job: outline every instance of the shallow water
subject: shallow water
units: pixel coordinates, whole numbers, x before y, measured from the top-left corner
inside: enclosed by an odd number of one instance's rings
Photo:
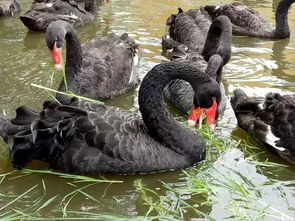
[[[53,72],[51,65],[51,58],[45,45],[44,33],[29,32],[22,24],[17,16],[0,19],[0,111],[4,111],[8,116],[14,116],[14,109],[23,104],[39,111],[44,100],[50,98],[47,93],[30,85],[33,83],[56,89],[62,76]],[[221,180],[228,177],[237,182],[242,182],[241,176],[234,173],[229,168],[239,172],[252,181],[252,185],[248,186],[249,193],[255,187],[261,192],[255,205],[259,209],[267,207],[272,215],[266,216],[264,220],[295,220],[295,186],[287,182],[295,179],[295,167],[289,164],[260,147],[241,130],[237,128],[236,121],[232,111],[229,106],[223,118],[218,124],[217,135],[231,139],[245,139],[250,146],[257,147],[252,153],[260,153],[259,160],[263,161],[267,159],[272,162],[283,164],[284,168],[277,170],[270,168],[265,168],[261,171],[255,164],[244,160],[244,149],[230,149],[217,158],[195,167],[201,170],[203,175],[216,180]],[[224,69],[223,80],[227,92],[230,96],[235,88],[241,88],[251,95],[263,95],[271,91],[286,93],[295,92],[295,11],[293,6],[289,13],[289,21],[291,32],[291,39],[274,41],[262,39],[243,37],[233,37],[233,56]],[[128,32],[144,50],[140,71],[141,79],[154,65],[167,60],[162,54],[161,37],[164,32],[166,19],[171,13],[175,13],[180,5],[185,10],[198,7],[205,4],[216,4],[216,1],[170,0],[152,0],[148,1],[140,0],[115,0],[110,4],[99,2],[98,16],[95,21],[83,27],[77,29],[82,42],[86,42],[98,35],[104,35],[111,31],[117,33]],[[108,213],[127,216],[144,216],[148,211],[140,195],[134,187],[134,182],[140,178],[145,186],[157,191],[159,195],[177,201],[177,197],[163,187],[160,180],[174,187],[188,185],[183,172],[170,172],[143,176],[106,176],[110,179],[123,180],[124,184],[96,184],[85,189],[87,193],[97,198],[100,202],[99,205],[83,194],[77,194],[68,205],[68,210],[75,210],[92,212],[101,214]],[[7,211],[14,209],[23,210],[31,205],[33,200],[43,194],[42,180],[46,187],[45,200],[57,195],[56,199],[48,206],[37,212],[41,217],[61,217],[60,206],[61,199],[74,189],[67,180],[54,175],[36,174],[18,178],[18,174],[13,174],[0,181],[0,194],[9,195],[0,199],[0,217]],[[235,196],[229,191],[225,191],[220,187],[216,187],[215,196],[213,204],[199,207],[200,211],[204,212],[214,219],[221,220],[234,214],[234,210],[230,203]],[[274,9],[277,5],[278,0],[250,1],[244,1],[244,3],[251,6],[260,12],[270,21],[274,21]],[[137,89],[107,102],[134,111],[138,110]],[[0,173],[5,173],[13,171],[4,142],[0,140]],[[193,206],[205,199],[197,195],[185,194],[182,196],[192,200]],[[22,198],[12,203],[12,198],[8,197],[21,194],[37,184],[39,185]],[[32,0],[22,0],[22,14],[29,8]],[[201,216],[189,210],[184,217],[197,219]],[[47,168],[44,164],[37,162],[32,162],[31,168]],[[272,179],[278,181],[264,185]],[[188,173],[195,174],[191,169],[186,169]],[[227,2],[221,0],[219,4]]]

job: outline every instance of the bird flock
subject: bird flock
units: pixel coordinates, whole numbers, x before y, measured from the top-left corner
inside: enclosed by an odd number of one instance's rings
[[[12,119],[0,115],[0,134],[7,144],[13,166],[20,169],[25,167],[31,160],[39,160],[47,162],[51,168],[67,172],[81,174],[143,174],[177,170],[195,165],[206,158],[206,142],[199,133],[191,128],[197,126],[201,128],[205,118],[213,134],[216,121],[222,117],[227,98],[222,80],[222,69],[231,59],[232,35],[238,35],[274,39],[290,38],[290,29],[288,23],[288,11],[294,0],[280,0],[275,15],[275,28],[256,11],[239,2],[222,5],[208,5],[186,11],[179,7],[177,12],[163,21],[163,31],[162,44],[165,55],[171,60],[154,66],[140,82],[138,72],[143,50],[126,32],[119,36],[111,32],[104,36],[97,36],[82,46],[75,28],[91,22],[96,17],[97,7],[95,0],[76,1],[72,0],[35,0],[30,10],[20,15],[20,20],[29,30],[45,32],[45,39],[57,71],[64,70],[64,78],[61,82],[58,91],[66,93],[57,93],[55,101],[45,101],[41,113],[22,106],[16,109],[16,117]],[[268,149],[290,163],[295,164],[295,94],[281,95],[277,93],[269,93],[265,97],[251,98],[241,89],[235,89],[230,101],[239,125],[244,130],[252,137]],[[138,99],[140,114],[115,107],[83,99],[105,100],[126,92],[140,85]],[[0,16],[14,16],[21,9],[18,0],[0,0]],[[187,127],[185,127],[168,112],[164,100],[168,102],[175,108],[187,116]],[[66,59],[64,68],[62,62],[62,48],[65,48]]]

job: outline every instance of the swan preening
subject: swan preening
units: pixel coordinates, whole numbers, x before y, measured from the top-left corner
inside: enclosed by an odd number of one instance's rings
[[[61,48],[66,40],[66,60],[65,69],[67,85],[67,89],[72,93],[95,99],[104,99],[116,96],[133,88],[139,84],[138,70],[139,61],[141,56],[141,52],[134,40],[125,33],[120,36],[111,33],[103,37],[96,37],[82,46],[72,25],[64,21],[51,22],[46,31],[46,39],[47,45],[52,54],[56,69],[61,69]],[[63,104],[70,104],[72,101],[70,97],[58,94],[57,99]],[[63,80],[58,91],[66,91]]]
[[[85,5],[83,9],[79,4],[72,0],[48,0],[33,4],[30,10],[25,13],[24,15],[20,16],[20,19],[27,28],[34,31],[45,31],[47,27],[51,22],[59,20],[67,21],[75,27],[81,26],[93,20],[95,16],[96,10],[96,5],[95,0],[85,0]]]
[[[288,23],[288,10],[291,4],[295,3],[295,0],[281,0],[278,5],[275,15],[275,28],[262,16],[256,11],[239,2],[232,3],[221,6],[214,6],[208,5],[203,8],[210,14],[213,19],[221,15],[225,15],[229,17],[233,25],[233,35],[240,35],[258,37],[267,38],[282,39],[290,37],[290,31]]]
[[[246,131],[249,135],[272,151],[291,163],[295,164],[295,95],[281,95],[278,93],[270,93],[265,96],[267,97],[254,98],[250,98],[240,89],[234,91],[234,95],[231,99],[231,103],[238,121],[239,126]]]
[[[157,65],[147,73],[142,82],[139,92],[139,103],[142,119],[135,114],[117,108],[81,101],[78,107],[64,106],[49,101],[44,103],[43,110],[39,114],[25,107],[21,107],[16,110],[16,118],[10,120],[4,116],[0,117],[0,134],[8,144],[13,165],[19,168],[23,167],[32,160],[36,159],[48,162],[52,168],[69,172],[84,174],[116,173],[121,174],[148,173],[179,169],[191,166],[205,159],[205,143],[200,135],[188,128],[183,127],[167,112],[163,100],[163,89],[171,80],[180,79],[188,81],[194,89],[195,93],[194,101],[204,107],[212,106],[212,99],[219,100],[221,95],[218,83],[192,65],[176,61]],[[212,88],[211,93],[206,93],[203,89],[207,87]]]
[[[194,126],[199,120],[199,127],[201,127],[202,119],[202,115],[206,114],[208,123],[212,130],[214,129],[215,116],[217,118],[225,108],[226,98],[224,87],[221,81],[222,68],[229,60],[231,56],[232,29],[230,20],[225,16],[218,16],[212,23],[207,13],[202,10],[190,10],[186,12],[179,8],[179,12],[170,16],[167,20],[166,34],[163,38],[162,44],[167,48],[172,50],[171,54],[173,59],[182,60],[183,62],[190,63],[199,68],[219,83],[222,93],[222,99],[215,104],[214,107],[218,107],[217,115],[211,114],[216,112],[213,107],[212,113],[210,108],[206,110],[202,110],[199,106],[193,106],[193,100],[194,92],[192,88],[187,82],[180,80],[172,81],[165,90],[165,95],[168,101],[181,112],[186,113],[190,110],[192,111],[188,121],[189,125]],[[205,89],[210,91],[210,88]]]
[[[20,11],[20,5],[18,0],[0,0],[0,17],[3,16],[9,15],[13,15],[18,12]]]

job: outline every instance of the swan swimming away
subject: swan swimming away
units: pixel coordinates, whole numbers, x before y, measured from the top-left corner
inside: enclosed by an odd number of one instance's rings
[[[225,15],[229,17],[233,25],[233,35],[238,35],[258,37],[265,38],[282,39],[290,37],[290,31],[288,23],[288,11],[290,7],[295,1],[295,0],[281,0],[278,5],[275,15],[276,24],[275,28],[261,15],[256,11],[239,2],[232,3],[221,6],[215,6],[207,5],[203,7],[210,15],[213,19],[221,15]]]

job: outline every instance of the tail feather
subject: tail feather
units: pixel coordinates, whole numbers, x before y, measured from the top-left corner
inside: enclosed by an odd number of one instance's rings
[[[29,162],[35,159],[43,160],[50,163],[58,156],[63,149],[65,143],[76,133],[72,126],[74,122],[72,119],[81,116],[85,116],[86,112],[80,109],[73,107],[61,106],[55,103],[48,101],[50,102],[44,102],[42,111],[38,114],[29,108],[21,107],[16,110],[16,117],[11,120],[4,116],[0,116],[0,134],[8,145],[13,165],[17,168],[22,168]]]
[[[231,104],[234,110],[238,107],[236,106],[243,101],[247,100],[248,98],[244,91],[240,89],[235,89],[233,93],[235,94],[233,95],[235,96],[231,97]]]

